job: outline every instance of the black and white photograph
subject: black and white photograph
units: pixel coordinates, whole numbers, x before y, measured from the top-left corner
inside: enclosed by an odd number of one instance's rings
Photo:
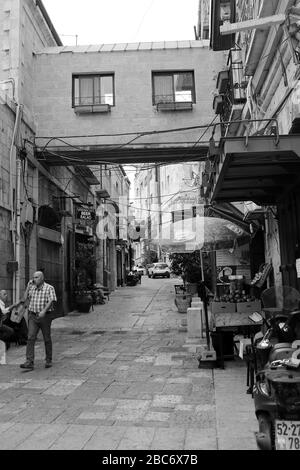
[[[206,450],[212,459],[219,451],[300,450],[300,0],[0,0],[0,451],[21,458],[22,454],[13,451],[47,451],[50,461],[62,450],[75,458],[78,464],[114,465],[132,468],[142,465],[201,465]]]

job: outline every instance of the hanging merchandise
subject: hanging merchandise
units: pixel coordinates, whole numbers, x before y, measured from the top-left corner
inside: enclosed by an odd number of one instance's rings
[[[262,264],[259,269],[259,272],[255,274],[254,278],[251,281],[251,285],[253,286],[260,287],[258,288],[262,287],[270,273],[272,269],[272,265],[268,263],[264,263],[266,264]]]

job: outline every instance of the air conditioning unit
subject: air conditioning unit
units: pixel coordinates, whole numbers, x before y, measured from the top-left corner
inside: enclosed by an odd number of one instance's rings
[[[222,95],[218,95],[214,97],[213,106],[213,108],[215,112],[215,114],[221,114],[223,109],[223,97]]]
[[[224,94],[226,91],[228,86],[229,80],[229,70],[224,70],[219,72],[217,82],[217,88],[219,92],[219,94]]]

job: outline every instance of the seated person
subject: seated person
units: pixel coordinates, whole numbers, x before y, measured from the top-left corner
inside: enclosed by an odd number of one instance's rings
[[[23,317],[19,323],[10,320],[10,315],[9,313],[7,317],[3,322],[3,324],[8,327],[12,329],[14,334],[13,335],[10,339],[10,342],[14,342],[19,345],[26,345],[27,343],[28,329],[27,324],[24,317]]]
[[[12,305],[9,307],[5,307],[5,303],[7,299],[7,293],[5,290],[1,290],[0,293],[0,340],[2,340],[6,345],[6,349],[8,349],[10,345],[10,340],[13,336],[14,334],[14,330],[8,326],[4,324],[4,322],[7,318],[12,309],[17,305]]]
[[[2,314],[2,323],[1,321],[2,332],[6,339],[2,341],[6,342],[8,348],[10,342],[14,342],[20,345],[24,345],[27,344],[27,340],[28,330],[25,318],[22,318],[20,322],[18,323],[11,321],[10,317],[12,309],[18,306],[24,302],[20,301],[8,307],[4,307],[8,296],[6,290],[0,290],[0,316]],[[5,329],[5,334],[3,333]]]

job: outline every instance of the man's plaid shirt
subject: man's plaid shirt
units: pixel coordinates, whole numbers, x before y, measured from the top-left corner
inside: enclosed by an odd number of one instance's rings
[[[29,289],[28,296],[30,301],[29,303],[28,310],[37,313],[41,312],[50,300],[57,301],[57,299],[54,287],[44,282],[39,288],[33,284]],[[54,309],[52,304],[49,310],[50,311]]]

